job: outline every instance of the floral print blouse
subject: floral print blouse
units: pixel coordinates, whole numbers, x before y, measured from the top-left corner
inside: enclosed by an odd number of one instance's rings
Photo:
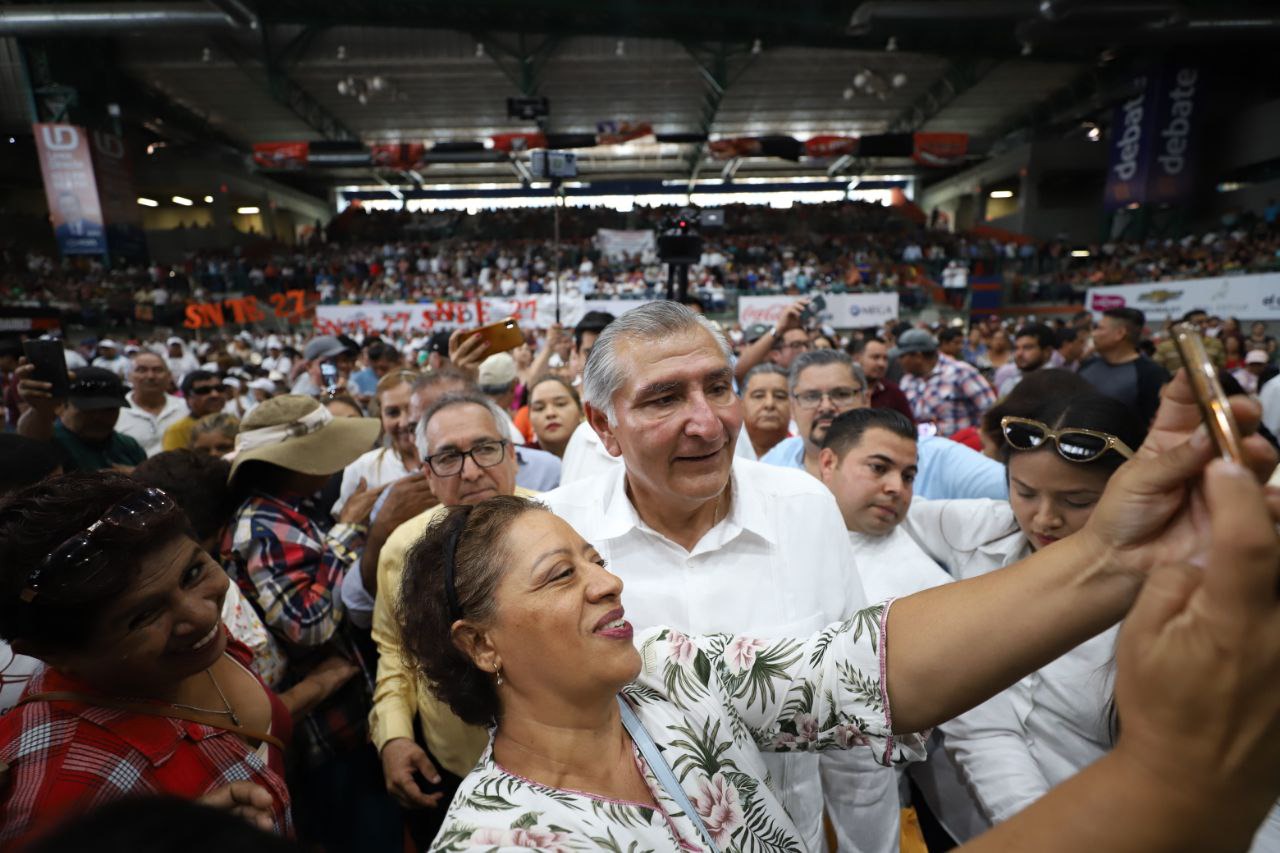
[[[885,677],[885,625],[889,604],[873,606],[808,638],[764,640],[720,634],[692,637],[670,628],[652,627],[635,638],[643,659],[642,673],[621,692],[663,753],[720,851],[804,852],[802,837],[770,788],[761,753],[856,748],[872,750],[877,761],[885,764],[923,759],[923,742],[919,736],[893,737]],[[435,851],[618,851],[707,851],[696,826],[662,787],[637,751],[634,760],[659,808],[545,786],[507,771],[492,756],[492,740],[479,762],[462,783],[431,849]]]

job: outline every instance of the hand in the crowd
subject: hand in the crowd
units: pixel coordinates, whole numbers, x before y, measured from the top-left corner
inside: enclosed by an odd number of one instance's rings
[[[1118,647],[1116,692],[1120,733],[1116,752],[1149,777],[1151,785],[1171,792],[1178,802],[1194,803],[1210,791],[1234,811],[1214,823],[1221,849],[1245,849],[1255,827],[1280,794],[1280,541],[1275,524],[1280,520],[1280,502],[1267,499],[1249,471],[1217,460],[1209,465],[1203,484],[1208,527],[1208,561],[1203,568],[1179,562],[1155,567],[1122,629]]]
[[[17,391],[23,401],[44,418],[53,420],[62,401],[52,397],[52,383],[37,380],[31,377],[37,367],[23,358],[15,371],[18,382]],[[68,379],[74,382],[74,373],[68,372]]]
[[[780,315],[776,325],[780,334],[789,330],[803,328],[803,314],[809,303],[809,299],[801,299],[786,307]]]
[[[380,494],[385,486],[372,489],[368,487],[367,480],[362,477],[359,483],[346,502],[336,519],[337,523],[358,524],[366,523],[369,515]]]
[[[479,335],[470,334],[471,330],[458,329],[452,333],[449,340],[449,358],[452,364],[460,370],[474,375],[478,375],[479,366],[487,356],[489,347],[488,341]]]
[[[439,504],[439,500],[433,492],[425,475],[421,472],[414,472],[388,486],[390,490],[379,512],[375,523],[383,530],[389,533],[405,522]]]
[[[200,804],[235,814],[260,829],[269,832],[274,830],[272,811],[273,797],[267,789],[259,785],[246,781],[237,781],[220,787],[198,798]]]
[[[438,784],[441,777],[424,750],[409,738],[395,738],[385,743],[381,751],[381,758],[387,790],[402,806],[412,809],[437,807],[444,792],[429,794],[422,791],[414,778],[414,773],[419,772],[429,783]]]
[[[1162,402],[1147,438],[1132,460],[1120,468],[1110,480],[1097,508],[1082,531],[1106,549],[1113,567],[1142,575],[1157,565],[1191,560],[1202,563],[1210,535],[1202,494],[1191,483],[1215,454],[1184,371],[1180,370],[1162,392]],[[1237,396],[1230,401],[1236,418],[1245,434],[1244,447],[1251,470],[1264,481],[1276,465],[1276,452],[1266,440],[1252,433],[1259,421],[1260,409],[1256,402]]]

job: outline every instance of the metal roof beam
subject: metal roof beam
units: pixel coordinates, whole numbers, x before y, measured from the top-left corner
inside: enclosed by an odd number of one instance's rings
[[[911,133],[920,129],[956,99],[984,79],[1000,63],[996,60],[977,58],[963,58],[955,61],[909,106],[888,125],[888,133]]]
[[[218,50],[228,56],[245,75],[260,85],[279,103],[327,140],[338,141],[359,141],[359,137],[288,75],[276,60],[270,44],[270,28],[264,25],[262,29],[262,52],[258,58],[238,43],[228,38],[216,38],[212,41]]]
[[[706,87],[702,106],[699,130],[704,137],[710,135],[723,100],[730,87],[748,70],[758,54],[750,45],[736,45],[726,42],[721,42],[714,48],[687,43],[682,44],[696,63]],[[686,160],[690,190],[694,186],[708,148],[707,139],[696,143]],[[730,71],[730,63],[735,57],[739,60],[737,69]]]

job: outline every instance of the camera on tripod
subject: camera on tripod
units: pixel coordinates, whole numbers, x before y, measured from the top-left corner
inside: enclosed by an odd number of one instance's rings
[[[659,260],[664,263],[689,265],[698,263],[702,253],[702,237],[699,229],[700,221],[699,211],[687,207],[675,215],[667,218],[661,223],[657,240],[657,248]]]

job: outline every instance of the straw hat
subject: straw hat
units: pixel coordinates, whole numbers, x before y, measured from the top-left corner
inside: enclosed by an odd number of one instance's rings
[[[372,418],[336,418],[314,398],[298,395],[284,395],[264,401],[252,409],[241,423],[236,439],[236,454],[229,477],[233,478],[242,463],[252,460],[265,461],[295,472],[316,475],[332,474],[341,470],[373,447],[380,430],[380,421]]]

